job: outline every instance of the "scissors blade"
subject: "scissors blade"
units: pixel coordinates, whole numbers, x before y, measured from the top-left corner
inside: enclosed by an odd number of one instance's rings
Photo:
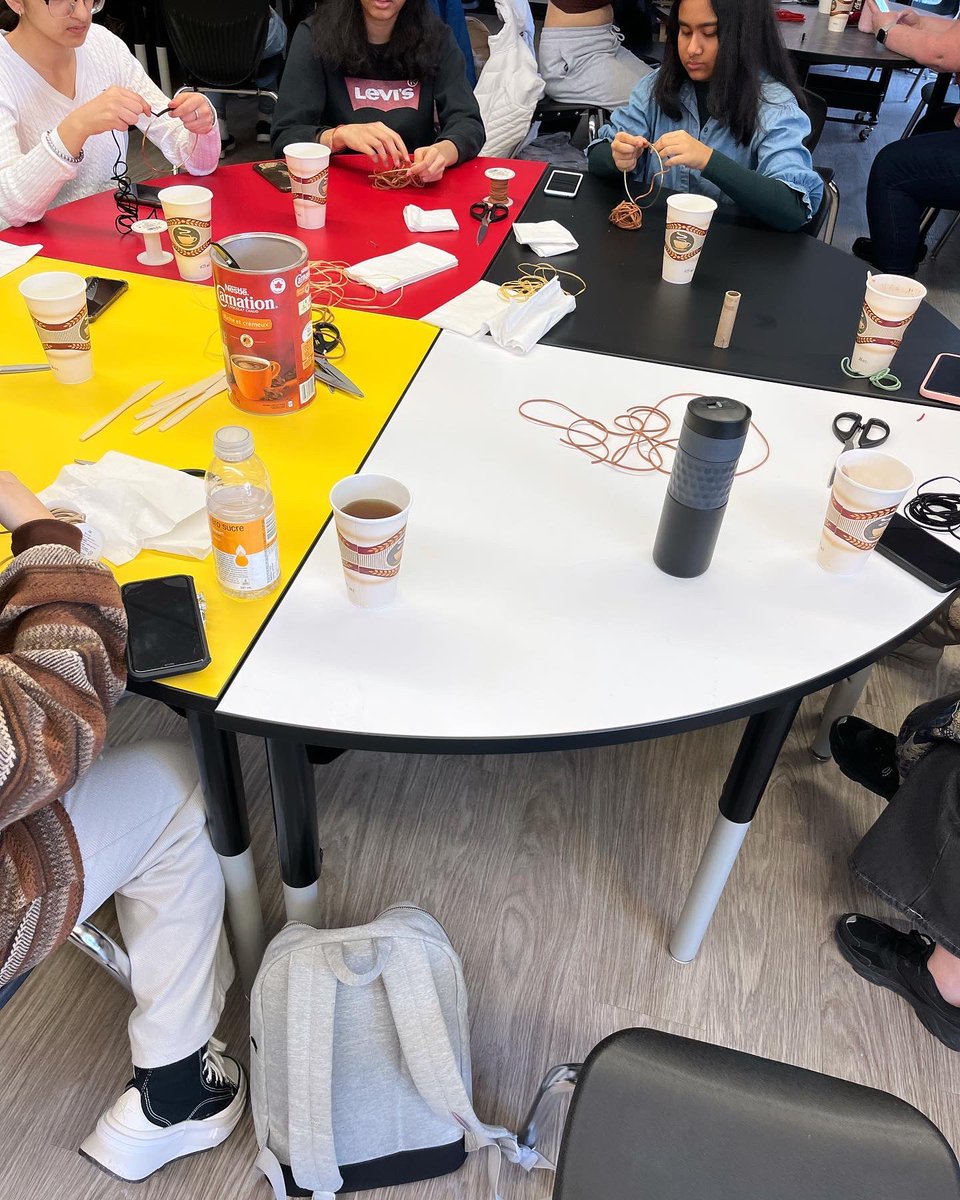
[[[14,374],[40,372],[51,370],[50,366],[46,364],[9,364],[0,366],[0,374]]]
[[[490,213],[488,209],[487,211],[482,219],[478,230],[476,242],[477,245],[481,244],[486,235],[490,225]]]
[[[316,362],[315,377],[332,389],[336,389],[359,398],[365,398],[364,393],[342,372],[324,359],[318,358]]]

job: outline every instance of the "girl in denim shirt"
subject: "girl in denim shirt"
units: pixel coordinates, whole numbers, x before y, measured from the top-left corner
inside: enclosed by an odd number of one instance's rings
[[[823,185],[803,140],[812,129],[800,102],[801,92],[780,39],[770,0],[674,0],[667,23],[667,41],[663,67],[639,82],[626,105],[617,108],[589,150],[590,170],[598,173],[631,172],[643,182],[660,168],[655,155],[642,153],[653,145],[667,170],[662,183],[671,191],[703,194],[781,230],[798,230],[814,215],[822,199]]]

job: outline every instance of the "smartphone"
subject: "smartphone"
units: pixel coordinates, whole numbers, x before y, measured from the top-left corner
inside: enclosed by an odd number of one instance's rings
[[[960,588],[960,549],[955,549],[939,538],[918,526],[901,514],[896,512],[887,526],[876,548],[879,553],[935,590],[949,592]]]
[[[206,639],[201,612],[193,579],[187,575],[174,575],[129,583],[122,586],[121,593],[128,620],[127,665],[130,678],[141,681],[197,671],[209,665],[211,659]]]
[[[135,183],[130,186],[130,195],[135,201],[140,206],[158,209],[161,207],[161,203],[158,189],[148,185],[140,183]]]
[[[922,396],[929,398],[960,405],[960,355],[949,353],[940,353],[934,361],[919,390]]]
[[[285,160],[273,160],[253,164],[253,169],[279,191],[286,193],[291,192],[292,186],[287,166]]]
[[[544,189],[544,194],[569,198],[575,197],[580,187],[583,177],[582,173],[558,170],[552,170]]]
[[[88,319],[91,324],[128,289],[128,281],[94,276],[86,277],[86,293],[88,313]]]

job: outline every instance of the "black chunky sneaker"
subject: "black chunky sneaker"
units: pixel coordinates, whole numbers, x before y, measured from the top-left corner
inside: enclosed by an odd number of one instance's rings
[[[908,1002],[925,1028],[951,1050],[960,1051],[960,1008],[947,1003],[941,995],[927,967],[927,962],[935,947],[933,940],[915,930],[905,933],[875,919],[858,914],[843,914],[835,925],[835,938],[841,954],[859,975],[870,982],[893,991]]]
[[[870,237],[860,237],[855,240],[851,248],[853,255],[876,267],[873,242]],[[912,269],[915,272],[927,257],[927,245],[921,242],[918,246],[916,260]]]
[[[896,736],[854,716],[837,718],[831,727],[829,738],[831,753],[838,767],[845,776],[887,800],[891,800],[901,784],[896,761]]]
[[[206,1046],[181,1061],[160,1068],[148,1069],[135,1068],[135,1075],[115,1104],[101,1116],[93,1133],[84,1140],[79,1153],[116,1178],[129,1181],[143,1180],[172,1160],[211,1149],[226,1140],[238,1123],[246,1105],[247,1088],[244,1074],[238,1062],[223,1055],[224,1044],[212,1038]]]

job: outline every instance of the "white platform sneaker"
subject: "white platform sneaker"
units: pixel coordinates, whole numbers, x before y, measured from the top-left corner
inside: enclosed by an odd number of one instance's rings
[[[110,1109],[102,1114],[94,1131],[81,1144],[79,1153],[107,1173],[124,1181],[141,1181],[175,1159],[212,1149],[226,1140],[237,1125],[246,1107],[247,1085],[242,1067],[233,1059],[223,1055],[224,1044],[212,1038],[205,1047],[180,1062],[152,1070],[135,1069],[135,1077]]]

